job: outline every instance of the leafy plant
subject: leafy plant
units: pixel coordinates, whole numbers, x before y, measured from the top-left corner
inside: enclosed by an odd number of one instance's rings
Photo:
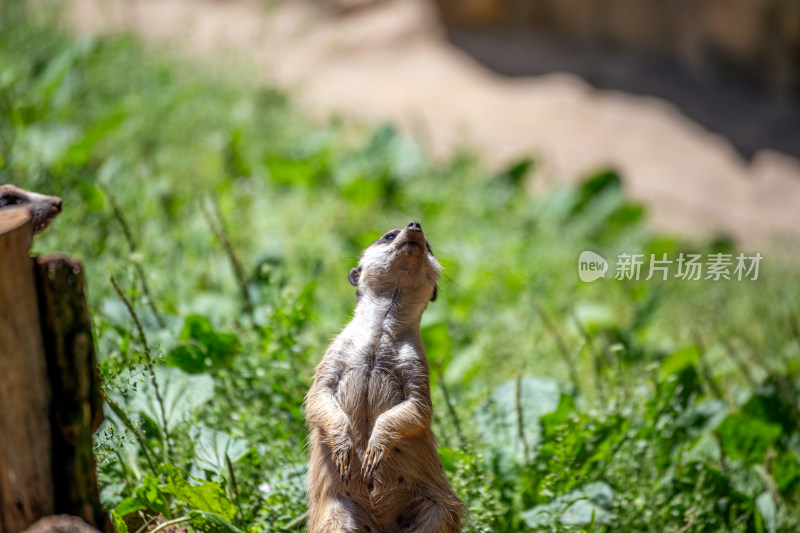
[[[64,212],[35,242],[36,252],[67,251],[83,258],[106,401],[106,420],[95,438],[101,497],[118,532],[175,527],[206,531],[302,531],[306,509],[306,431],[302,405],[316,362],[353,307],[353,291],[345,279],[359,252],[388,228],[419,219],[444,270],[437,298],[423,317],[422,332],[429,359],[441,461],[454,487],[470,510],[467,531],[796,531],[800,526],[800,331],[796,258],[769,249],[757,282],[599,280],[581,284],[575,269],[580,251],[592,250],[608,258],[619,252],[666,254],[736,250],[731,239],[693,244],[648,230],[645,209],[629,200],[620,174],[600,169],[577,184],[540,192],[529,184],[539,178],[535,162],[525,158],[490,176],[476,157],[466,152],[438,161],[390,124],[371,129],[344,119],[312,124],[285,92],[253,85],[231,66],[216,73],[146,50],[131,36],[72,38],[16,0],[0,4],[0,180],[64,198]]]

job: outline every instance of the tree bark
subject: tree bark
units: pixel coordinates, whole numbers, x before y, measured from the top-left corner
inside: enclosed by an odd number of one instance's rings
[[[93,434],[102,422],[102,399],[93,341],[91,320],[86,302],[83,272],[80,262],[66,256],[28,257],[34,231],[28,210],[24,208],[0,208],[0,533],[19,533],[39,519],[57,513],[79,517],[92,526],[108,530],[108,522],[100,504],[93,450]]]
[[[23,530],[40,517],[52,514],[54,510],[53,484],[51,474],[51,458],[52,442],[49,420],[50,396],[40,322],[33,263],[27,254],[35,231],[26,208],[6,208],[0,211],[0,533],[14,533]]]
[[[53,400],[50,411],[50,425],[52,433],[52,478],[54,486],[54,512],[79,516],[91,525],[102,525],[106,519],[100,505],[96,476],[96,466],[93,451],[93,436],[103,419],[100,379],[95,355],[90,314],[85,299],[82,263],[72,257],[56,256],[36,257],[35,263],[41,319],[50,388]]]

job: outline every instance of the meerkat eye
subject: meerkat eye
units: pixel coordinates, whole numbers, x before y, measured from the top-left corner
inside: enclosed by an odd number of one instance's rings
[[[395,239],[398,234],[399,234],[399,230],[393,230],[382,237],[379,242],[381,242],[385,243],[390,242]]]
[[[0,207],[4,207],[13,205],[17,205],[22,203],[22,198],[14,195],[7,195],[0,198]]]

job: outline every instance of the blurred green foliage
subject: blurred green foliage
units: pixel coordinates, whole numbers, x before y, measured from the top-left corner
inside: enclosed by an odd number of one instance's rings
[[[254,85],[231,67],[197,67],[144,49],[133,37],[70,38],[14,0],[0,5],[0,180],[64,198],[64,212],[35,243],[36,252],[67,251],[84,259],[107,403],[107,419],[96,438],[102,498],[118,530],[137,531],[148,522],[165,519],[203,531],[285,531],[303,528],[306,433],[301,403],[328,339],[345,323],[355,300],[346,278],[361,249],[387,229],[418,219],[445,268],[437,300],[424,315],[422,331],[430,361],[440,455],[454,486],[471,511],[467,531],[795,531],[800,528],[799,283],[795,261],[769,249],[758,281],[578,281],[577,255],[588,248],[610,258],[620,252],[668,254],[733,249],[729,239],[693,244],[647,230],[644,209],[627,198],[618,174],[602,170],[579,184],[538,193],[535,162],[523,159],[493,177],[468,153],[439,162],[389,124],[372,130],[341,120],[312,124],[285,93]],[[114,291],[108,277],[116,278],[123,292]]]

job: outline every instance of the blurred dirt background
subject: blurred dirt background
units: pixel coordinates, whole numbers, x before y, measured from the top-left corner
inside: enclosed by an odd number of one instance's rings
[[[599,25],[588,9],[602,2],[567,2],[577,22],[564,15],[552,23],[520,8],[533,3],[480,0],[435,3],[424,0],[283,0],[70,0],[65,23],[80,33],[134,32],[156,47],[173,47],[191,58],[217,60],[239,58],[257,67],[253,77],[290,91],[299,105],[320,118],[342,115],[371,123],[390,120],[421,141],[434,155],[445,156],[461,149],[477,151],[492,172],[526,156],[536,160],[539,171],[533,186],[545,188],[578,180],[605,166],[620,170],[630,195],[648,206],[654,227],[686,237],[705,237],[725,232],[751,248],[770,242],[800,244],[800,100],[793,56],[775,52],[774,35],[794,37],[794,25],[774,33],[736,25],[755,16],[745,7],[765,2],[735,2],[746,8],[712,11],[706,24],[687,24],[696,18],[675,18],[676,28],[688,28],[685,35],[662,23],[661,15],[617,1],[623,21]],[[763,19],[767,31],[775,20]],[[790,15],[799,3],[789,1]]]

